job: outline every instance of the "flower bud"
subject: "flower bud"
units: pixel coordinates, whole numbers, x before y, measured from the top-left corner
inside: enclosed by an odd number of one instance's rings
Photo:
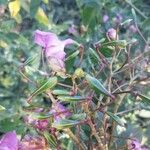
[[[109,30],[108,28],[107,35],[111,40],[115,40],[117,37],[117,32],[114,28],[110,28]]]
[[[109,20],[109,16],[108,15],[104,15],[103,18],[103,22],[105,23]]]
[[[81,78],[85,76],[85,75],[84,71],[80,68],[77,68],[75,71],[74,75],[76,76],[74,77]]]

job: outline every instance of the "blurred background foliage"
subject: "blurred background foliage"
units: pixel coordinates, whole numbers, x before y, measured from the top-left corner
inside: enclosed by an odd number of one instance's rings
[[[4,106],[6,110],[0,112],[0,133],[2,134],[11,130],[15,130],[20,134],[25,134],[27,128],[22,121],[22,117],[24,114],[23,107],[26,106],[26,99],[32,92],[35,87],[27,82],[27,80],[20,74],[19,69],[24,62],[31,56],[36,58],[32,64],[32,68],[26,68],[28,73],[34,80],[38,79],[37,75],[37,71],[40,65],[40,59],[41,51],[34,43],[33,38],[34,30],[39,29],[45,31],[51,31],[61,36],[62,39],[68,36],[81,43],[85,46],[85,55],[83,59],[82,67],[87,73],[98,66],[96,64],[96,57],[92,58],[94,54],[87,48],[94,43],[101,40],[102,38],[106,38],[106,33],[109,28],[117,26],[117,21],[123,22],[129,19],[133,19],[133,20],[120,27],[119,35],[120,39],[124,39],[129,42],[136,39],[139,42],[131,48],[131,58],[143,52],[145,48],[145,42],[138,33],[133,31],[135,17],[131,10],[134,7],[136,14],[136,22],[138,25],[147,42],[150,42],[150,18],[149,20],[150,12],[149,10],[150,6],[150,1],[144,0],[75,0],[8,0],[0,0],[0,105]],[[138,138],[143,140],[148,145],[150,145],[150,105],[141,104],[142,111],[135,111],[128,114],[123,119],[130,121],[129,127],[131,131],[135,130],[135,133]],[[148,57],[145,56],[145,60],[141,63],[137,65],[137,69],[139,77],[140,78],[149,76],[150,70],[150,65],[144,73],[141,71],[144,65],[148,65]],[[134,100],[130,95],[125,98],[124,104],[120,110],[121,111],[127,108],[139,107],[139,102]],[[148,83],[144,83],[135,88],[142,90],[145,95],[150,96]],[[69,26],[75,25],[80,35],[73,35],[68,32]],[[111,50],[108,46],[103,48],[103,53],[107,58],[111,57]],[[43,96],[35,97],[39,104],[47,103]],[[125,74],[120,74],[117,78],[124,81],[128,72]],[[118,65],[122,63],[123,56],[116,60]],[[70,66],[67,63],[70,72],[73,72],[75,67]],[[71,63],[74,66],[79,61],[79,57]],[[102,19],[106,14],[109,18],[107,22]],[[75,51],[72,49],[68,49],[67,53],[68,55]],[[145,137],[142,139],[141,136]]]

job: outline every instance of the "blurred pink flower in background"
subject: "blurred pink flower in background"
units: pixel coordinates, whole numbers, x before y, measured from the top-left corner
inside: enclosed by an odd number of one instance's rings
[[[122,22],[123,18],[123,16],[119,13],[118,12],[115,18],[113,18],[114,23],[118,25],[119,24]]]
[[[142,146],[142,144],[137,140],[139,139],[131,139],[133,140],[128,140],[127,146],[128,144],[128,150],[150,150],[150,149],[144,146]]]
[[[25,135],[23,139],[21,141],[19,145],[19,149],[17,150],[47,150],[48,148],[48,146],[45,139],[43,137],[37,136],[39,137],[34,137],[29,135]]]
[[[24,117],[24,119],[25,123],[29,125],[34,127],[35,128],[39,129],[40,130],[46,130],[49,126],[48,127],[49,123],[47,119],[45,119],[39,120],[34,118],[32,115],[28,115]]]
[[[106,33],[108,37],[112,40],[115,40],[117,37],[117,31],[113,28],[109,28],[111,29],[108,29],[107,33]]]
[[[55,72],[65,72],[65,56],[66,54],[64,50],[65,46],[75,43],[75,41],[71,39],[70,38],[62,41],[60,40],[59,39],[56,34],[49,32],[43,32],[39,30],[36,30],[34,35],[34,39],[35,43],[43,47],[44,52],[45,50],[45,55],[48,59],[48,61],[52,70]]]
[[[130,25],[129,27],[129,31],[135,33],[137,32],[137,30],[135,26],[134,25]]]
[[[76,36],[79,34],[77,30],[77,28],[73,23],[68,29],[68,33],[69,33]]]
[[[0,141],[0,150],[18,150],[18,141],[17,136],[15,131],[11,131],[13,132],[9,132],[4,135]]]
[[[54,122],[56,122],[62,119],[70,116],[72,114],[59,102],[58,102],[54,104],[53,105],[50,111],[50,112],[54,114]]]
[[[109,16],[108,15],[104,15],[103,18],[103,22],[105,23],[109,20]]]

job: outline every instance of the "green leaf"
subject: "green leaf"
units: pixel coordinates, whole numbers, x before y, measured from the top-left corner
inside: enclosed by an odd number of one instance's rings
[[[29,57],[24,63],[24,65],[27,65],[32,63],[37,57],[37,55],[36,55]]]
[[[104,43],[103,42],[102,47],[105,46],[117,46],[121,48],[125,48],[127,45],[127,44],[126,40],[116,40],[114,41],[110,41],[106,43]]]
[[[52,127],[59,129],[69,128],[80,123],[79,121],[71,120],[66,119],[62,119],[62,120],[55,122],[52,124]]]
[[[38,114],[40,113],[36,114],[38,113],[34,114],[33,113],[33,118],[38,119],[45,119],[49,118],[53,116],[53,112],[47,112],[49,113],[44,113]]]
[[[135,10],[132,8],[131,12],[132,10],[132,14],[134,18],[135,23],[137,23],[137,18]]]
[[[4,108],[1,104],[0,107],[0,111],[4,111],[5,110],[5,106]]]
[[[55,137],[47,131],[46,131],[42,134],[44,134],[44,136],[46,139],[48,143],[51,148],[56,148],[57,146],[57,142],[55,141],[57,141]]]
[[[100,48],[99,51],[106,57],[111,57],[114,49],[114,47],[110,46],[104,46]]]
[[[78,49],[77,51],[73,53],[65,59],[67,60],[65,61],[68,61],[74,58],[80,53]]]
[[[143,102],[150,105],[150,97],[148,97],[142,94],[138,94],[138,96],[142,99],[142,103]]]
[[[81,113],[77,114],[73,114],[71,117],[72,120],[82,120],[86,119],[87,114],[85,113]]]
[[[93,0],[91,1],[89,1],[84,4],[81,8],[82,17],[83,23],[84,25],[90,27],[90,28],[94,28],[97,24],[98,21],[100,17],[100,13],[98,13],[100,9],[101,4],[100,6],[98,2],[99,1]]]
[[[0,132],[5,132],[3,133],[15,130],[19,133],[21,133],[21,134],[25,132],[26,128],[21,120],[20,121],[19,115],[18,113],[18,116],[13,116],[9,118],[6,118],[0,121]]]
[[[56,89],[51,92],[55,95],[70,95],[70,91],[60,89]]]
[[[35,90],[27,100],[28,101],[29,101],[35,96],[42,93],[47,90],[53,88],[57,83],[57,77],[52,77],[42,83],[39,87],[39,88]]]
[[[45,25],[46,26],[50,25],[49,24],[49,20],[46,14],[42,8],[40,7],[39,7],[37,12],[35,16],[35,19],[40,23]]]
[[[95,61],[99,62],[100,60],[98,54],[91,48],[89,49],[91,57],[90,58],[92,57]]]
[[[126,24],[128,25],[133,19],[129,19],[125,20],[123,23],[119,24],[122,26]]]
[[[110,93],[109,92],[102,84],[100,81],[93,77],[88,74],[86,75],[86,79],[89,85],[96,93],[100,94],[101,93],[108,96],[112,97],[112,94]]]
[[[85,100],[87,98],[80,96],[58,96],[58,99],[62,101],[71,102],[77,102]]]
[[[121,126],[124,126],[124,124],[122,120],[116,115],[110,112],[106,112],[107,116],[108,115]]]
[[[42,0],[38,0],[34,1],[36,0],[31,0],[30,5],[30,13],[31,17],[34,17],[36,14],[40,5],[41,1]]]

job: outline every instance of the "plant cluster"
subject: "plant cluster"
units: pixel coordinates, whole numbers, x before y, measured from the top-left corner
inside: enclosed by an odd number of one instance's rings
[[[85,150],[112,150],[150,150],[149,135],[150,130],[149,125],[150,104],[149,91],[149,80],[150,66],[149,62],[150,50],[148,34],[150,30],[141,28],[149,23],[148,13],[145,13],[146,8],[138,8],[129,0],[121,0],[113,2],[100,0],[77,0],[72,2],[68,1],[64,2],[59,1],[55,2],[46,0],[40,0],[36,1],[30,0],[16,0],[8,2],[1,0],[0,21],[4,21],[0,26],[0,51],[3,65],[1,73],[0,86],[3,91],[2,98],[3,100],[0,106],[0,132],[5,133],[0,141],[0,149],[5,150],[33,150],[37,149],[41,150],[56,149],[61,150],[66,149],[70,150],[74,149]],[[145,6],[150,5],[141,0],[140,2]],[[124,10],[119,9],[119,6],[124,7]],[[65,16],[64,12],[70,13]],[[70,6],[74,5],[74,9]],[[21,137],[16,136],[21,134]],[[143,13],[140,9],[143,9]]]

